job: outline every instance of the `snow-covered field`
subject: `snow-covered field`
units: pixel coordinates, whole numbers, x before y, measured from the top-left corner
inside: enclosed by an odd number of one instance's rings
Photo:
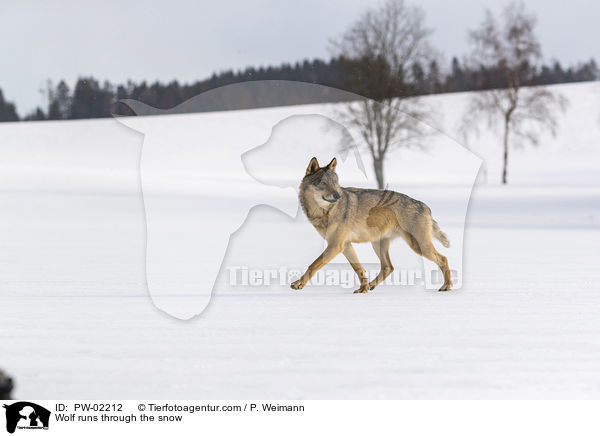
[[[169,116],[168,124],[179,128],[175,147],[151,156],[141,154],[144,137],[115,120],[0,124],[0,366],[17,379],[17,398],[340,398],[600,398],[600,271],[598,267],[600,236],[600,83],[555,86],[571,101],[556,138],[544,138],[539,147],[512,151],[508,186],[499,186],[501,149],[489,133],[469,140],[468,147],[486,163],[469,203],[464,239],[462,288],[443,294],[419,285],[381,286],[367,295],[352,295],[353,287],[314,285],[297,292],[275,279],[268,287],[232,284],[231,271],[256,268],[305,267],[318,255],[324,243],[298,210],[294,191],[312,154],[324,160],[332,154],[336,133],[321,116],[327,105]],[[440,134],[427,149],[395,152],[386,167],[390,188],[426,201],[454,244],[461,247],[463,200],[472,189],[461,169],[479,163],[460,151],[448,152],[450,140]],[[179,265],[182,259],[214,259],[224,243],[227,254],[208,306],[199,316],[183,322],[163,311],[196,305],[193,292],[148,295],[146,245],[157,228],[176,240],[192,239],[188,252],[168,252],[156,261]],[[450,136],[458,138],[457,127],[468,93],[428,97],[439,113],[438,127]],[[192,143],[206,146],[186,163],[185,176],[160,184],[152,181],[160,165]],[[341,185],[374,186],[368,160],[366,180],[350,158],[339,163]],[[392,245],[391,258],[398,269],[423,266],[401,240]],[[181,221],[169,226],[147,209],[156,200],[173,201]],[[356,250],[367,270],[378,267],[369,246]],[[294,114],[269,135],[252,134],[254,125],[270,126]],[[208,209],[219,226],[193,224]],[[238,229],[227,245],[219,236],[222,227]],[[269,205],[252,208],[263,189],[269,192]],[[197,126],[210,126],[201,139],[189,133]],[[350,269],[341,258],[325,270]],[[143,117],[124,121],[143,131]],[[139,167],[145,172],[144,199]],[[252,154],[239,155],[265,143]],[[449,259],[460,263],[460,252]]]

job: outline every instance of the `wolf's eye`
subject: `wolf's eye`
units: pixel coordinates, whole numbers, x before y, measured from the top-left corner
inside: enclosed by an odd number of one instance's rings
[[[323,185],[318,185],[314,188],[318,191],[323,191],[325,188],[325,186]]]

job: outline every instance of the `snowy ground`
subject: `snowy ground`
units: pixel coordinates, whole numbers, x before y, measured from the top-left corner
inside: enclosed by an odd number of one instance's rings
[[[17,379],[17,398],[541,398],[600,398],[600,303],[598,257],[600,241],[600,109],[598,83],[557,86],[571,101],[557,138],[547,138],[539,148],[518,150],[511,155],[510,186],[498,186],[500,149],[485,135],[468,145],[485,160],[487,183],[481,178],[470,201],[465,234],[462,289],[444,294],[419,286],[383,286],[368,295],[352,295],[352,288],[313,285],[298,293],[285,286],[230,286],[227,265],[272,266],[300,258],[300,267],[314,259],[322,243],[303,217],[292,219],[266,206],[254,208],[243,228],[233,236],[210,305],[199,317],[183,322],[154,307],[146,285],[146,222],[138,169],[142,137],[114,120],[0,124],[0,167],[0,365]],[[428,186],[405,161],[432,160],[440,145],[433,144],[431,150],[397,154],[389,166],[390,187],[427,200],[442,228],[450,234],[461,231],[460,221],[445,204],[464,193],[464,185]],[[467,94],[430,97],[442,115],[441,128],[452,137]],[[237,186],[218,193],[185,192],[190,204],[202,205],[223,194],[233,203]],[[392,246],[394,264],[405,266],[416,259],[400,240]],[[226,117],[266,119],[280,108],[220,115]],[[283,180],[281,186],[297,186],[300,176],[273,168],[273,180]],[[376,259],[362,246],[358,255],[368,267]],[[230,159],[226,152],[215,151],[213,159]],[[220,210],[226,218],[230,210],[225,204]],[[270,235],[265,242],[256,236]]]

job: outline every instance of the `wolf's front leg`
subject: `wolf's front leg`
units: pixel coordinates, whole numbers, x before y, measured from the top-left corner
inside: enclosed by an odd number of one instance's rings
[[[345,248],[343,253],[358,276],[360,281],[360,285],[359,289],[355,290],[354,293],[367,293],[369,290],[368,278],[366,273],[364,269],[360,263],[357,255],[355,251],[350,243],[348,243]]]
[[[322,254],[310,265],[305,273],[301,277],[301,278],[295,281],[291,285],[291,289],[301,289],[308,283],[315,273],[325,265],[335,258],[338,254],[342,252],[344,247],[342,243],[337,243],[331,244],[330,242]]]

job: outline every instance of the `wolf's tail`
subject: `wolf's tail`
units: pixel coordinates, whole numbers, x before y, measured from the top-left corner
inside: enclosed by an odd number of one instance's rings
[[[450,243],[445,233],[441,231],[436,221],[432,219],[432,226],[433,236],[441,242],[443,246],[448,247],[450,246]]]

